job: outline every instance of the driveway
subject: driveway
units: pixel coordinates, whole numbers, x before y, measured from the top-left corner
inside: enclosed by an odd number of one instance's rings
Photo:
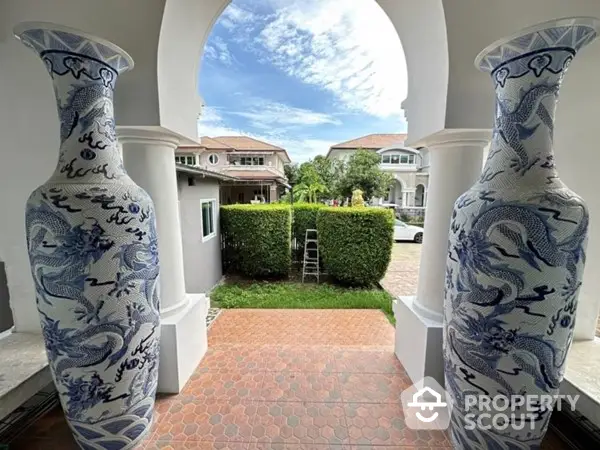
[[[383,288],[395,297],[402,295],[416,295],[422,244],[408,243],[397,243],[393,245],[392,255],[392,259],[387,272],[381,283]]]

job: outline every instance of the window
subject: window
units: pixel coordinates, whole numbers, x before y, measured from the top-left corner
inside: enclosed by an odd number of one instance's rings
[[[218,163],[219,159],[218,155],[213,153],[208,156],[208,161],[211,165],[215,165]]]
[[[253,166],[261,166],[265,165],[265,158],[261,156],[261,157],[230,157],[230,163],[234,165]]]
[[[416,164],[416,155],[412,154],[408,155],[409,154],[398,154],[394,155],[382,155],[382,161],[381,159],[382,164]]]
[[[193,156],[175,156],[175,162],[180,164],[195,165],[195,159],[196,159],[195,155],[191,155]]]
[[[403,227],[407,227],[406,223],[405,223],[401,221],[396,219],[395,221],[395,225],[398,226]]]
[[[212,199],[207,200],[201,200],[201,217],[202,239],[203,242],[208,240],[216,236],[215,211],[216,213],[216,200]]]

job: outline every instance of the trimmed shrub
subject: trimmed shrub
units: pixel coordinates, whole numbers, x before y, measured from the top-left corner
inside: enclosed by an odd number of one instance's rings
[[[221,230],[223,242],[223,263],[224,269],[242,274],[251,277],[265,277],[288,276],[291,265],[291,211],[289,206],[276,204],[266,205],[255,205],[239,204],[221,206]]]
[[[328,274],[337,280],[345,284],[360,286],[367,286],[379,282],[384,276],[390,261],[393,243],[394,219],[393,212],[388,209],[364,207],[360,208],[323,208],[318,212],[317,221],[317,227],[319,235],[319,244],[324,264]]]
[[[307,229],[317,229],[317,214],[319,210],[326,206],[325,205],[316,203],[295,203],[293,206],[293,226],[292,237],[296,239],[296,258],[301,259],[304,249],[305,233]]]

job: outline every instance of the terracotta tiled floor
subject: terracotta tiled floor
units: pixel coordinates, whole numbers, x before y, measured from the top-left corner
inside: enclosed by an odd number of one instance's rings
[[[417,450],[450,448],[444,432],[412,431],[405,426],[399,398],[402,390],[409,386],[410,380],[393,354],[394,330],[381,312],[370,310],[226,310],[221,313],[209,331],[209,351],[182,392],[174,396],[158,396],[154,428],[139,449],[291,449],[295,450],[390,449]],[[13,449],[68,450],[76,448],[59,408],[47,415],[30,429]],[[561,449],[560,443],[550,437],[545,449]]]

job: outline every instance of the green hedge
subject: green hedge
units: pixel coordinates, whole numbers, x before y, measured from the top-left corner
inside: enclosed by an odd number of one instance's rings
[[[390,262],[393,243],[394,217],[392,210],[377,208],[360,207],[352,208],[332,207],[319,210],[317,217],[317,227],[319,235],[319,245],[326,270],[329,275],[341,282],[349,285],[366,286],[371,285],[382,279]]]
[[[289,206],[276,204],[266,205],[253,205],[240,204],[221,207],[221,226],[223,254],[223,265],[225,270],[232,271],[251,277],[287,276],[291,266],[291,211]]]
[[[303,253],[304,247],[305,235],[306,229],[317,229],[317,214],[319,210],[326,206],[322,204],[308,203],[297,203],[293,205],[293,226],[292,237],[296,239],[296,246],[297,258],[300,259]]]

